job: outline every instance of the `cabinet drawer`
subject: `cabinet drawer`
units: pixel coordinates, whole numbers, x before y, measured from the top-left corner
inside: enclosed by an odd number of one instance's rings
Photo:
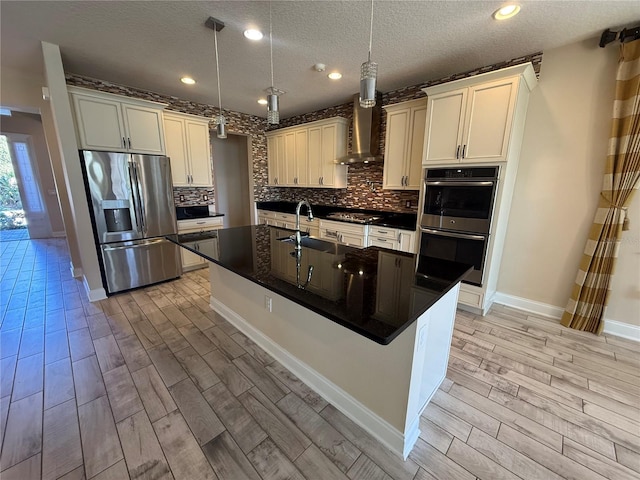
[[[181,233],[186,233],[187,230],[197,231],[211,229],[215,228],[219,228],[223,226],[223,217],[216,217],[212,218],[195,219],[185,220],[180,220],[177,222],[178,226],[178,231]]]
[[[368,232],[368,225],[362,225],[354,224],[343,222],[337,222],[326,220],[320,219],[320,229],[336,230],[340,232],[358,235],[366,236]]]
[[[398,233],[397,229],[391,228],[382,227],[371,225],[369,228],[369,235],[374,237],[385,238],[397,241],[398,237]]]
[[[465,284],[461,284],[461,288],[459,294],[458,301],[463,304],[479,308],[482,308],[483,297],[483,293],[466,290],[468,288]]]

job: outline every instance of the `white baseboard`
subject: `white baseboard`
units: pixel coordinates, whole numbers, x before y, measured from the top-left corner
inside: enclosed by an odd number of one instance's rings
[[[498,292],[497,291],[492,301],[496,303],[515,308],[540,316],[555,319],[560,319],[564,311],[564,308]],[[640,342],[640,326],[625,323],[609,319],[605,319],[603,333],[621,337]]]
[[[92,302],[105,299],[107,298],[105,288],[91,289],[89,286],[86,277],[82,276],[83,282],[89,301]]]
[[[346,416],[365,430],[396,454],[405,459],[417,440],[419,433],[419,423],[411,426],[405,435],[400,431],[381,418],[353,397],[309,366],[295,357],[271,339],[217,299],[210,297],[210,303],[212,308],[273,357],[311,388],[321,395]]]
[[[83,276],[83,271],[81,267],[75,267],[71,261],[70,263],[70,269],[71,273],[74,278],[79,278]]]
[[[62,238],[66,237],[66,232],[64,231],[55,231],[51,233],[54,238]]]
[[[500,292],[496,292],[493,298],[493,302],[518,309],[541,316],[549,318],[557,319],[561,318],[564,308],[559,307],[528,299],[521,297],[505,294]]]
[[[625,323],[613,320],[605,319],[605,323],[603,333],[613,335],[640,342],[640,326]]]

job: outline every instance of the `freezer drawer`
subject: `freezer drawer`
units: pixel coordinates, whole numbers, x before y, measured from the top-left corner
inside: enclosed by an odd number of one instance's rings
[[[112,293],[147,285],[178,277],[182,273],[179,250],[178,246],[162,238],[155,239],[115,243],[101,246],[108,293]]]

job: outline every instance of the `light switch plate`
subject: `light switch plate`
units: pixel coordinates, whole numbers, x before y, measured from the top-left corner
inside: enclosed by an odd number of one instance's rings
[[[208,201],[208,195],[204,194],[203,197],[203,201]]]

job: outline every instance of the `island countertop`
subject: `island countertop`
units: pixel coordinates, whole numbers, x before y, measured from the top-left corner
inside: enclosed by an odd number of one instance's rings
[[[472,269],[469,265],[375,247],[361,249],[312,238],[303,239],[303,245],[297,256],[292,240],[287,240],[293,231],[264,225],[258,225],[166,236],[169,240],[225,268],[384,346],[393,340],[460,281]]]

